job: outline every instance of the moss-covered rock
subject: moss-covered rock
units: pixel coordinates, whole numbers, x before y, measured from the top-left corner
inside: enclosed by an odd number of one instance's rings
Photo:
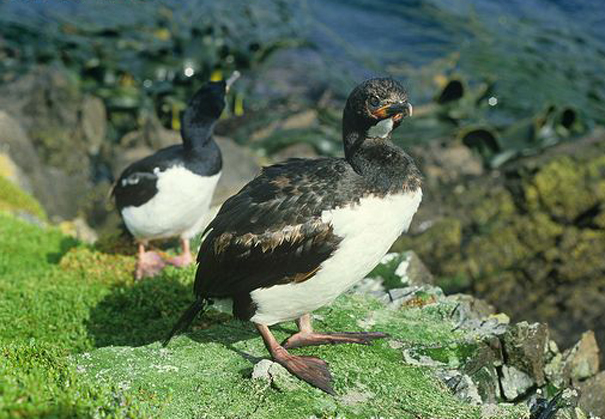
[[[7,211],[13,213],[24,213],[37,218],[43,222],[47,219],[46,214],[37,200],[22,190],[16,185],[4,177],[0,175],[0,211]]]

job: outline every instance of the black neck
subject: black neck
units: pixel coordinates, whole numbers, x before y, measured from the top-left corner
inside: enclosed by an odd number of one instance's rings
[[[213,130],[216,120],[211,118],[196,121],[195,123],[191,123],[184,117],[181,129],[181,133],[184,149],[190,151],[201,150],[207,146],[212,140],[212,136]]]
[[[401,156],[405,154],[402,150],[391,142],[389,137],[382,139],[364,138],[361,142],[356,138],[354,139],[356,146],[345,153],[345,157],[357,173],[365,177],[376,175],[389,171],[389,166],[401,159]]]
[[[345,157],[357,173],[361,175],[367,175],[371,172],[380,171],[381,167],[388,164],[388,156],[395,154],[403,154],[403,151],[390,142],[391,135],[390,133],[384,138],[377,139],[373,138],[368,138],[367,133],[368,129],[363,126],[358,119],[346,112],[343,114],[343,138]]]
[[[413,161],[402,149],[391,142],[390,135],[385,138],[366,138],[366,133],[362,134],[358,131],[350,130],[345,137],[345,158],[356,172],[366,180],[368,184],[377,191],[385,193],[408,189],[415,189],[420,186],[420,174]]]

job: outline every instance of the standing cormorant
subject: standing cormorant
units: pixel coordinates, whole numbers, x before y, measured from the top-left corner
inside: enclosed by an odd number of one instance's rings
[[[366,81],[355,88],[348,98],[343,115],[343,138],[345,158],[295,159],[264,168],[261,174],[223,204],[218,214],[207,228],[199,254],[194,289],[197,299],[176,324],[165,343],[177,332],[188,326],[195,316],[213,299],[229,298],[233,300],[233,312],[236,317],[254,323],[273,359],[299,378],[329,393],[333,393],[330,373],[324,360],[313,357],[296,356],[287,351],[291,348],[312,345],[344,343],[368,344],[371,340],[387,336],[379,332],[318,333],[313,331],[310,313],[332,301],[363,278],[376,266],[398,236],[407,229],[421,201],[421,176],[411,157],[391,142],[391,133],[412,110],[406,92],[399,83],[389,78],[378,78]],[[281,345],[276,341],[268,326],[295,319],[300,330]]]
[[[228,81],[210,82],[201,87],[189,102],[182,118],[181,130],[182,144],[166,147],[147,157],[133,163],[122,172],[112,191],[119,212],[127,228],[138,242],[138,252],[135,279],[156,275],[167,263],[154,251],[146,251],[145,247],[150,240],[180,237],[182,247],[182,254],[166,262],[176,266],[185,266],[193,262],[189,240],[203,228],[207,219],[211,200],[222,169],[221,152],[212,136],[214,126],[224,108],[226,91],[239,75],[236,71]]]

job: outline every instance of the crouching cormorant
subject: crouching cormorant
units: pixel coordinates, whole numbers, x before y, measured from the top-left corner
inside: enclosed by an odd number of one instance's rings
[[[210,82],[201,87],[191,99],[183,115],[181,127],[182,144],[166,147],[147,157],[133,163],[125,169],[117,181],[112,191],[119,212],[126,226],[138,243],[137,264],[135,274],[136,279],[157,274],[167,263],[154,251],[145,251],[145,247],[150,240],[180,237],[182,247],[182,254],[166,261],[175,266],[185,266],[193,262],[189,240],[203,228],[207,219],[210,203],[222,169],[221,151],[212,137],[213,127],[224,109],[226,92],[239,75],[236,71],[227,81]]]
[[[369,344],[371,340],[387,336],[380,332],[317,333],[312,330],[310,313],[332,301],[364,277],[376,266],[398,236],[407,229],[421,201],[421,176],[412,159],[390,141],[391,133],[412,110],[405,91],[399,83],[389,78],[378,78],[366,81],[355,88],[348,98],[343,115],[343,137],[345,158],[295,159],[264,168],[261,174],[223,204],[218,214],[207,228],[199,254],[194,290],[197,299],[178,321],[165,343],[176,333],[188,326],[196,315],[213,299],[228,298],[233,299],[233,312],[236,317],[254,323],[273,359],[302,380],[332,394],[331,375],[325,362],[317,358],[291,355],[287,349],[301,346],[343,343]],[[300,331],[279,345],[268,326],[295,319]]]

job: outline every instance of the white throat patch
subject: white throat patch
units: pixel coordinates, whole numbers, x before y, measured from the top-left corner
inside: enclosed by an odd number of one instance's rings
[[[382,120],[368,130],[367,136],[370,138],[386,138],[391,132],[393,128],[393,121],[391,117],[386,119]]]

